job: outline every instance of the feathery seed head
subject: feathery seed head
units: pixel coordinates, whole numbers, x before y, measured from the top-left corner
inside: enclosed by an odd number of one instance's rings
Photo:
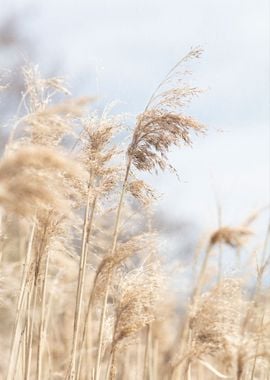
[[[199,94],[201,90],[181,83],[183,74],[180,70],[181,65],[191,59],[200,57],[201,49],[193,49],[174,67],[160,84],[152,96],[143,113],[138,116],[136,126],[131,144],[128,149],[128,158],[138,170],[151,171],[158,168],[164,170],[167,165],[167,153],[172,146],[177,146],[183,143],[191,145],[191,132],[201,133],[205,131],[205,127],[192,117],[187,116],[182,113],[182,108],[195,96]]]
[[[217,244],[220,243],[226,244],[234,248],[238,248],[244,245],[249,237],[252,235],[252,231],[249,229],[245,227],[222,227],[213,233],[210,238],[210,243],[208,243],[212,246]]]
[[[25,104],[27,112],[25,116],[18,120],[17,125],[22,124],[25,130],[29,135],[28,140],[34,144],[52,147],[57,146],[65,135],[72,135],[74,126],[74,119],[82,116],[85,106],[94,99],[89,97],[84,97],[77,99],[70,99],[51,105],[52,100],[56,93],[62,93],[69,96],[69,91],[65,88],[63,78],[57,78],[42,79],[37,66],[28,66],[23,69],[23,73],[25,80],[26,87],[25,96]]]
[[[158,268],[158,266],[147,266],[132,271],[122,278],[119,284],[118,291],[118,297],[116,309],[116,313],[115,328],[113,342],[113,349],[118,349],[124,344],[124,340],[131,337],[144,327],[156,319],[156,310],[160,297],[161,282],[162,277]]]
[[[234,279],[226,278],[216,287],[209,293],[205,293],[201,298],[197,306],[193,316],[190,321],[190,328],[192,329],[193,337],[193,347],[198,356],[209,353],[213,354],[222,351],[227,351],[229,347],[232,349],[238,344],[243,308],[243,304],[241,287],[239,281]]]
[[[128,151],[128,155],[134,165],[138,170],[151,171],[157,167],[164,171],[167,164],[167,154],[171,146],[183,143],[191,145],[191,132],[194,131],[199,133],[204,131],[204,127],[199,122],[192,118],[182,115],[170,113],[160,110],[149,110],[140,115],[139,115],[136,128],[134,133],[132,142],[129,147]]]
[[[157,198],[155,194],[153,189],[142,180],[134,180],[127,183],[127,191],[131,193],[133,197],[137,199],[140,203],[146,206],[150,204],[151,202]]]
[[[47,148],[34,146],[30,146],[8,154],[0,164],[1,202],[3,206],[11,211],[24,216],[34,216],[38,209],[48,209],[52,208],[61,213],[66,213],[70,209],[72,200],[76,195],[73,191],[71,184],[74,179],[80,178],[85,174],[75,163],[59,154]]]

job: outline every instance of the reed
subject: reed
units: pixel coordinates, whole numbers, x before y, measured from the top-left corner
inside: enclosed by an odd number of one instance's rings
[[[195,134],[202,135],[207,131],[205,125],[186,113],[186,106],[203,91],[188,84],[185,76],[190,61],[198,59],[202,52],[197,48],[192,50],[171,69],[152,94],[144,110],[137,116],[134,124],[124,115],[115,115],[109,106],[102,112],[91,111],[89,106],[94,100],[93,96],[73,99],[62,78],[42,78],[37,66],[24,67],[22,73],[26,85],[17,113],[12,120],[11,133],[0,161],[0,317],[1,355],[0,366],[1,378],[9,380],[102,380],[134,379],[139,380],[159,380],[232,378],[240,380],[269,378],[270,348],[268,277],[269,265],[269,227],[263,243],[256,234],[256,221],[268,208],[257,210],[238,226],[224,225],[224,218],[219,218],[218,230],[207,232],[207,237],[196,252],[189,248],[190,259],[188,268],[184,267],[180,254],[177,262],[169,263],[161,254],[162,233],[157,227],[154,206],[160,198],[144,179],[144,174],[174,169],[170,163],[170,149],[191,146]],[[236,256],[234,263],[238,270],[243,259],[246,264],[242,271],[231,273],[223,272],[226,253]],[[179,298],[172,280],[181,267],[177,282],[182,284]],[[0,87],[2,95],[6,88]]]

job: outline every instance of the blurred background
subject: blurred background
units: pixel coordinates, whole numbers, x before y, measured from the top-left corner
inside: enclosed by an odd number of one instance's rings
[[[200,45],[205,51],[200,61],[192,65],[192,83],[207,90],[192,103],[187,112],[209,127],[206,137],[195,139],[193,149],[186,148],[172,152],[170,156],[173,164],[179,172],[180,181],[170,173],[146,177],[163,196],[159,205],[158,214],[168,240],[175,241],[177,246],[190,241],[189,234],[199,233],[218,227],[217,203],[221,205],[222,225],[239,225],[251,212],[269,204],[270,185],[269,74],[269,2],[265,0],[256,1],[213,0],[138,0],[134,1],[120,0],[80,0],[74,1],[0,0],[0,61],[1,75],[11,80],[11,85],[0,105],[1,116],[0,143],[2,148],[8,132],[4,123],[18,104],[18,95],[21,90],[20,67],[29,61],[38,64],[44,76],[59,75],[66,77],[70,88],[74,95],[98,95],[96,107],[101,109],[107,104],[115,100],[119,101],[115,111],[136,114],[141,112],[158,83],[162,80],[171,67],[193,47]],[[258,223],[259,228],[264,234],[268,210]]]

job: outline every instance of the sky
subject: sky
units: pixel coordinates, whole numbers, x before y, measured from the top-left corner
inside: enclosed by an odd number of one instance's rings
[[[12,12],[18,17],[18,29],[22,38],[31,41],[34,51],[18,52],[39,64],[42,72],[55,70],[66,77],[75,95],[89,94],[98,96],[97,108],[116,100],[120,101],[117,110],[135,115],[141,112],[155,88],[172,66],[194,46],[201,46],[205,52],[197,64],[192,65],[193,75],[192,83],[207,90],[186,111],[208,126],[208,134],[202,138],[196,138],[192,149],[173,150],[169,158],[180,174],[180,182],[170,173],[146,178],[164,195],[160,204],[162,209],[176,219],[184,219],[192,221],[203,228],[213,228],[217,223],[215,197],[222,204],[224,224],[239,224],[253,210],[269,204],[270,182],[269,69],[269,2],[265,0],[166,0],[75,0],[39,0],[0,0],[0,23]]]

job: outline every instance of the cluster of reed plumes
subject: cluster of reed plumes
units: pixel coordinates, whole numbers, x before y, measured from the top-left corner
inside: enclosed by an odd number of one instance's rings
[[[207,379],[225,378],[240,379],[269,379],[270,365],[270,342],[269,297],[265,290],[265,275],[268,269],[267,240],[251,257],[257,257],[257,274],[248,292],[249,279],[232,274],[224,276],[220,267],[212,271],[213,257],[221,255],[227,248],[235,251],[235,257],[240,259],[243,250],[252,234],[252,224],[259,214],[255,214],[238,227],[223,226],[211,233],[192,262],[195,272],[187,305],[181,305],[169,281],[170,273],[159,251],[158,233],[153,226],[152,204],[157,198],[154,190],[141,179],[140,173],[172,168],[168,161],[167,154],[172,146],[191,145],[193,133],[202,134],[206,129],[200,122],[185,114],[184,106],[201,91],[186,84],[183,79],[186,64],[200,55],[200,49],[194,49],[169,72],[153,94],[144,111],[138,116],[127,145],[119,143],[121,136],[127,136],[130,126],[126,116],[113,115],[109,106],[101,114],[90,111],[94,98],[72,99],[60,78],[42,79],[36,67],[24,67],[25,89],[17,116],[12,121],[10,137],[0,162],[0,253],[1,257],[0,324],[1,347],[0,378],[10,380],[58,380],[114,380],[119,379],[146,380]]]

